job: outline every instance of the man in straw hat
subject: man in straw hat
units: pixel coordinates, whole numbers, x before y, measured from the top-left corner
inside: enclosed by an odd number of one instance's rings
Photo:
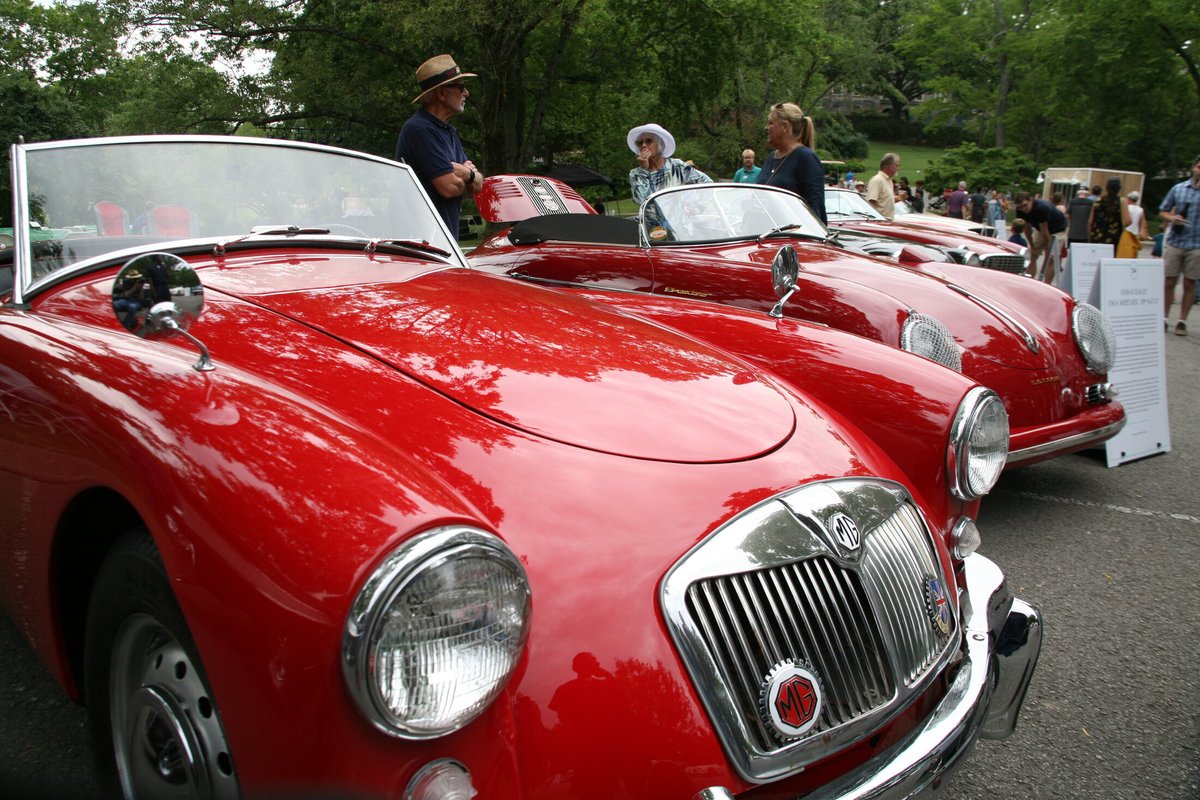
[[[438,55],[424,62],[416,69],[416,78],[421,91],[413,101],[422,105],[403,125],[396,144],[396,160],[405,162],[413,168],[426,192],[445,222],[452,236],[458,235],[462,198],[468,194],[477,192],[482,186],[483,176],[468,158],[456,129],[448,123],[450,119],[464,110],[466,101],[470,94],[463,79],[477,74],[463,72],[450,55]]]

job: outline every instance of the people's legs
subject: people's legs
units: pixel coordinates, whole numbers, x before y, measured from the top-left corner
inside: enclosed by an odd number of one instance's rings
[[[1046,272],[1043,276],[1043,281],[1054,286],[1057,276],[1060,272],[1061,256],[1061,252],[1063,243],[1060,235],[1054,234],[1050,238],[1051,255]]]
[[[1027,273],[1030,277],[1037,278],[1040,271],[1042,256],[1047,243],[1042,236],[1040,230],[1035,228],[1030,230],[1028,235],[1029,245],[1028,251],[1029,257],[1029,264],[1027,269]]]
[[[1182,267],[1183,283],[1180,318],[1186,320],[1190,310],[1196,299],[1196,286],[1197,280],[1200,276],[1200,248],[1191,250],[1182,251]]]
[[[1174,298],[1175,289],[1178,282],[1178,278],[1182,271],[1183,261],[1183,251],[1169,245],[1164,245],[1163,259],[1164,279],[1164,318],[1169,319],[1170,311]]]

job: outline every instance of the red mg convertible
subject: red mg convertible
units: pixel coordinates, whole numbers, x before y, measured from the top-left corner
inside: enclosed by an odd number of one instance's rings
[[[1007,457],[1007,416],[995,392],[929,361],[840,331],[716,305],[637,294],[563,292],[470,269],[407,166],[339,149],[241,137],[147,137],[14,145],[15,243],[0,258],[0,601],[66,692],[87,705],[107,798],[578,799],[582,798],[909,797],[939,783],[979,738],[1011,734],[1041,647],[1039,612],[1010,594],[1000,569],[979,554],[975,513]],[[66,231],[52,242],[31,239],[32,223]]]
[[[556,181],[530,176],[491,177],[476,200],[489,222],[516,223],[484,240],[469,257],[478,268],[547,285],[689,297],[814,322],[876,340],[938,361],[999,392],[1013,425],[1009,466],[1026,464],[1089,447],[1116,434],[1126,421],[1106,374],[1116,350],[1109,323],[1098,310],[1050,286],[1016,276],[954,263],[921,261],[919,270],[835,246],[826,230],[796,195],[770,187],[739,184],[707,184],[667,189],[647,199],[636,220],[597,215],[575,191]],[[780,301],[779,255],[795,262],[796,274]],[[912,242],[902,250],[928,251]]]

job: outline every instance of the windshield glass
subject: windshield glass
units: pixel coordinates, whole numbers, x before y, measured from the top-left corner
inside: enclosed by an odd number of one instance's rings
[[[798,196],[789,192],[754,186],[729,184],[704,184],[661,191],[647,200],[642,209],[641,220],[648,241],[652,244],[699,242],[754,238],[786,227],[788,233],[824,239],[828,235],[826,229]]]
[[[25,192],[18,200],[30,225],[33,281],[83,260],[128,248],[190,238],[235,239],[265,229],[304,228],[307,239],[327,233],[336,237],[425,240],[449,252],[456,250],[411,172],[399,164],[370,156],[283,141],[226,137],[218,139],[87,140],[23,147]]]
[[[825,199],[827,217],[855,218],[877,220],[887,220],[884,216],[869,203],[863,196],[856,192],[841,190],[826,190]]]

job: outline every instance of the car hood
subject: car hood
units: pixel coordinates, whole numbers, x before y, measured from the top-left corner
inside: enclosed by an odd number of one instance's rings
[[[948,275],[940,277],[864,255],[848,255],[843,251],[825,246],[794,242],[803,274],[814,275],[884,293],[895,299],[901,308],[935,316],[947,326],[956,340],[971,358],[979,358],[1011,368],[1044,369],[1048,364],[1039,336],[1040,327],[1033,319],[973,286],[960,286]],[[760,244],[747,244],[724,249],[722,255],[727,258],[752,261],[768,265],[785,239],[772,239]],[[977,268],[970,268],[984,274],[996,274]],[[954,266],[937,264],[938,268]]]
[[[380,279],[389,266],[373,263],[369,271],[349,257],[321,262],[319,273],[260,265],[204,274],[208,288],[242,298],[324,333],[374,357],[484,416],[530,434],[593,450],[644,459],[697,463],[725,462],[753,458],[777,448],[792,434],[796,423],[792,402],[747,363],[678,333],[607,310],[568,294],[460,268],[392,272],[393,280]],[[318,273],[317,286],[306,277]]]
[[[830,221],[830,227],[847,229],[886,237],[911,239],[922,243],[952,248],[963,248],[982,255],[997,253],[1002,254],[1018,252],[1019,248],[991,237],[983,236],[966,231],[953,231],[915,223],[911,223],[898,219],[894,221],[878,220],[866,220],[854,218],[839,218]]]

